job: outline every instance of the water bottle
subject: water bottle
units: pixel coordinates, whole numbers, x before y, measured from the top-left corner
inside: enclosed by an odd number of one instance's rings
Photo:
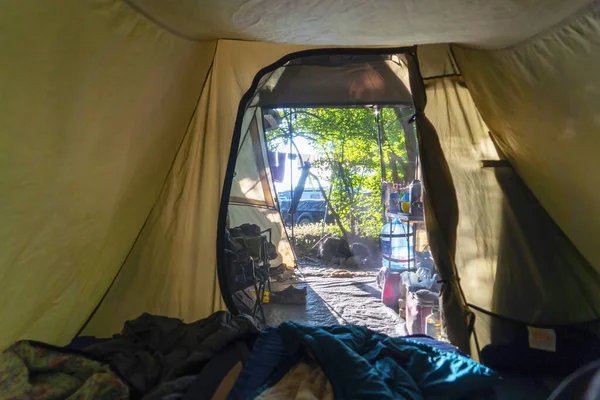
[[[383,260],[383,265],[393,270],[407,270],[413,261],[412,256],[412,251],[414,248],[414,236],[412,235],[411,226],[396,219],[383,226],[381,233],[381,249]],[[409,245],[410,244],[411,251],[409,254]]]
[[[392,213],[396,213],[400,212],[400,194],[398,193],[390,193],[390,199],[389,203],[390,207],[390,212]]]
[[[410,199],[410,214],[417,215],[423,215],[423,204],[421,199],[422,193],[422,188],[420,180],[415,180],[409,185]]]
[[[433,305],[432,309],[432,313],[426,318],[426,335],[427,335],[437,340],[442,340],[441,318],[439,311],[439,307]]]
[[[418,280],[424,288],[425,288],[429,289],[432,285],[432,271],[426,267],[418,266],[417,269],[416,274],[418,278]]]
[[[419,180],[415,180],[409,185],[410,201],[411,205],[415,202],[419,202],[421,201],[422,191],[421,183]]]

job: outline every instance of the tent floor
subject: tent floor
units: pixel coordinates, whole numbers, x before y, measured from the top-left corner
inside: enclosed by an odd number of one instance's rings
[[[375,282],[376,275],[379,268],[369,269],[351,270],[353,277],[335,277],[330,274],[342,271],[339,266],[330,267],[313,263],[309,264],[299,265],[297,272],[304,278],[299,282],[272,282],[272,291],[282,290],[291,284],[297,287],[307,286],[307,298],[306,305],[265,304],[264,308],[267,325],[274,326],[284,321],[290,320],[309,325],[352,324],[365,326],[373,330],[392,336],[406,335],[405,323],[398,313],[382,304],[380,299],[381,293]]]

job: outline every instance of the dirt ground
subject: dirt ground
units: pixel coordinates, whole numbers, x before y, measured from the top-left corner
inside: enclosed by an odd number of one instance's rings
[[[329,266],[318,263],[302,260],[295,273],[299,280],[283,282],[272,282],[272,291],[280,291],[291,284],[296,287],[307,286],[307,300],[306,305],[265,304],[264,309],[268,325],[274,326],[286,320],[290,320],[309,325],[351,324],[361,325],[382,333],[392,336],[406,335],[404,320],[399,316],[397,312],[381,304],[381,292],[376,283],[376,275],[379,268],[348,270],[344,270],[338,266]]]

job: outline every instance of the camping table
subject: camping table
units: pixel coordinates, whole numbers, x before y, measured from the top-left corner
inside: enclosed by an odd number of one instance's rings
[[[401,221],[410,225],[414,225],[424,223],[424,214],[418,215],[406,213],[387,213],[388,219],[391,220],[395,218]],[[416,229],[413,227],[411,235],[414,237],[413,241],[413,245],[411,249],[411,245],[410,240],[408,240],[408,253],[411,254],[412,249],[412,259],[413,267],[416,260],[416,241],[417,237],[416,233]],[[409,258],[408,265],[408,270],[411,271],[411,262]]]

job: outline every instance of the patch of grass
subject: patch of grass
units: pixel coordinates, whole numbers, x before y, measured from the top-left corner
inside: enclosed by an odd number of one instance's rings
[[[332,235],[341,236],[341,232],[336,224],[325,224],[324,226],[320,223],[311,223],[309,224],[305,224],[294,226],[294,240],[293,242],[295,251],[297,256],[303,256],[305,255],[313,257],[317,256],[319,246],[316,246],[319,240],[325,235],[332,236]],[[288,227],[288,234],[291,234],[291,229]]]

